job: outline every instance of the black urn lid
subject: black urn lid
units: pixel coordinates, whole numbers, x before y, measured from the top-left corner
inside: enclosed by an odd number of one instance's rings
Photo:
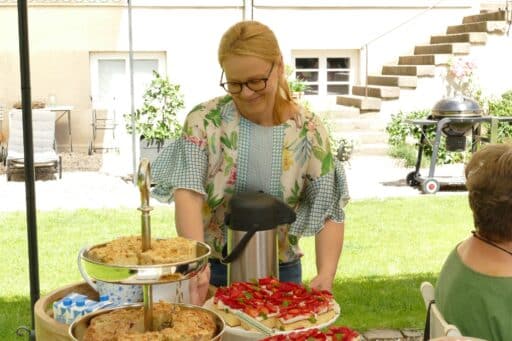
[[[279,225],[291,223],[295,221],[296,215],[292,208],[282,201],[269,194],[261,192],[244,192],[233,195],[229,203],[230,213],[225,216],[225,223],[229,225],[231,229],[241,231],[260,231],[272,229]]]

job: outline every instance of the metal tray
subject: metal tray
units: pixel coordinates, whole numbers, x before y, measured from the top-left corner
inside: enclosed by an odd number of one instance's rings
[[[115,265],[99,262],[88,257],[89,251],[94,248],[103,246],[107,243],[99,244],[84,248],[80,252],[80,258],[83,268],[90,277],[96,280],[113,283],[137,285],[148,284],[159,284],[186,280],[194,276],[206,266],[211,250],[207,244],[200,242],[196,242],[196,258],[182,262],[161,264],[145,265]]]
[[[73,341],[82,341],[85,334],[90,324],[91,319],[95,317],[115,310],[124,309],[140,309],[144,304],[134,304],[120,307],[99,310],[86,315],[75,321],[70,325],[69,330],[69,335]],[[209,309],[193,305],[187,304],[172,304],[190,309],[201,310],[205,311],[212,315],[215,321],[217,328],[216,335],[210,340],[213,341],[221,340],[222,335],[225,330],[225,322],[218,314],[213,311]]]

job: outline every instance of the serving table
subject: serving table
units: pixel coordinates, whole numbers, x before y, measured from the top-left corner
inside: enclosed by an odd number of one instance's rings
[[[71,123],[71,112],[74,108],[73,106],[67,105],[55,105],[53,106],[47,106],[45,109],[56,113],[56,122],[58,122],[62,117],[66,116],[67,118],[67,124],[69,141],[70,151],[73,152],[72,134]]]

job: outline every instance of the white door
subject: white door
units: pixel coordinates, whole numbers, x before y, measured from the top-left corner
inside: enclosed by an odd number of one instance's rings
[[[124,52],[112,53],[95,52],[91,54],[91,95],[95,106],[106,107],[114,106],[121,110],[130,110],[130,86],[129,63],[129,54]],[[134,98],[135,108],[142,106],[142,96],[146,87],[153,77],[153,71],[156,71],[165,76],[165,52],[155,53],[134,53]]]
[[[108,119],[114,119],[116,123],[115,135],[107,131],[99,131],[97,136],[94,140],[95,148],[117,148],[121,160],[104,159],[103,164],[109,171],[122,174],[131,173],[133,161],[133,150],[132,137],[127,131],[126,126],[132,124],[128,116],[125,120],[125,115],[131,112],[130,89],[129,54],[121,52],[111,53],[96,52],[91,54],[91,108],[96,108],[98,113]],[[142,107],[144,91],[153,78],[153,71],[157,71],[162,76],[166,76],[165,52],[145,53],[135,52],[134,57],[133,73],[134,77],[134,109]],[[135,151],[138,152],[138,139],[136,139]]]

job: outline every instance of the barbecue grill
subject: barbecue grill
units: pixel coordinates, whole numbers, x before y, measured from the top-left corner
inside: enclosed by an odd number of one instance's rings
[[[447,152],[459,151],[463,151],[468,148],[467,137],[471,135],[471,142],[470,147],[472,152],[475,152],[479,144],[487,142],[495,142],[499,122],[512,122],[512,117],[504,117],[484,116],[482,110],[477,102],[471,98],[459,96],[461,97],[446,98],[439,101],[434,105],[427,119],[407,120],[407,123],[413,124],[421,127],[421,135],[418,147],[418,151],[415,170],[407,175],[406,180],[407,184],[414,187],[421,186],[422,193],[429,194],[434,194],[439,190],[441,182],[445,185],[464,185],[465,181],[462,176],[456,177],[446,177],[443,179],[435,177],[435,168],[437,161],[441,136],[445,138]],[[422,156],[424,148],[427,144],[433,146],[428,177],[424,178],[419,174]],[[427,137],[427,129],[432,126],[436,126],[436,132],[433,144]],[[490,123],[490,128],[486,136],[482,136],[481,123]]]
[[[440,121],[445,118],[451,118],[442,127],[442,131],[446,137],[446,147],[448,151],[463,151],[466,147],[466,136],[471,129],[475,126],[479,126],[479,123],[474,122],[473,118],[483,117],[482,112],[478,103],[470,98],[460,97],[456,97],[452,98],[443,99],[437,102],[432,109],[431,118],[435,120]]]

